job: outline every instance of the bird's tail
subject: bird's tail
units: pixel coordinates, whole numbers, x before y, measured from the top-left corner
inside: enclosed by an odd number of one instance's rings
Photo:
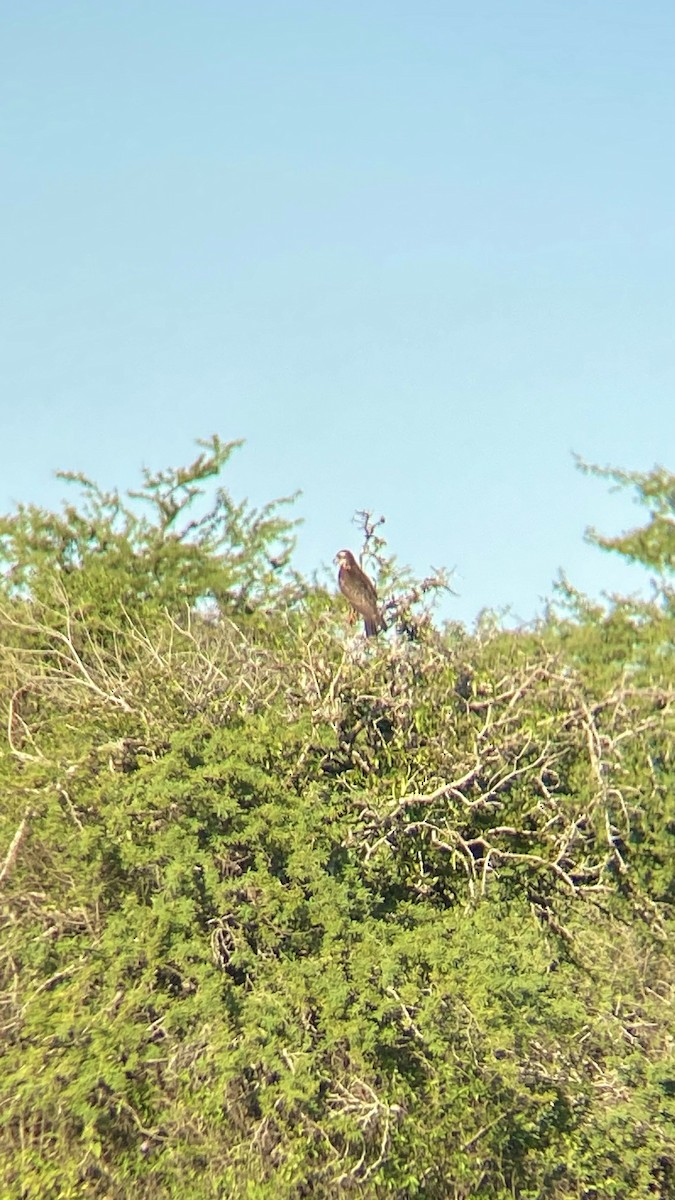
[[[385,623],[381,615],[379,614],[374,618],[364,618],[364,626],[366,638],[367,637],[375,636],[379,631],[387,629]]]

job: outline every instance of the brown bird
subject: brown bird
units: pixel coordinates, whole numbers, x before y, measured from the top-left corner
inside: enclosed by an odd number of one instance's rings
[[[387,627],[379,611],[376,591],[374,585],[357,563],[352,553],[348,550],[340,550],[334,559],[340,566],[338,577],[339,588],[350,604],[364,619],[365,633],[367,637],[373,636]]]

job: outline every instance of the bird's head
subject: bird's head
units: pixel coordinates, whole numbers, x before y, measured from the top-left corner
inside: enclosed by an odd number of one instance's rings
[[[338,552],[334,561],[340,566],[356,566],[353,554],[349,550],[343,549]]]

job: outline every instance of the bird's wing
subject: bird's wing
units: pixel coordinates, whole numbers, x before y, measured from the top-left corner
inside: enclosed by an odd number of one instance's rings
[[[339,585],[342,592],[355,609],[367,618],[378,618],[377,596],[374,586],[370,580],[358,566],[342,567],[339,576]]]

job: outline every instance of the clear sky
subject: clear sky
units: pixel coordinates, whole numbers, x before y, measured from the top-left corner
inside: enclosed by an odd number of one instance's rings
[[[157,467],[189,461],[199,436],[247,439],[228,478],[232,491],[259,503],[301,487],[298,565],[309,571],[358,540],[350,519],[357,508],[385,514],[392,549],[418,571],[441,565],[457,568],[448,614],[469,621],[482,607],[511,605],[516,617],[533,617],[560,567],[589,592],[639,587],[642,575],[583,543],[587,523],[613,534],[641,518],[628,501],[574,470],[572,450],[593,462],[648,470],[656,461],[675,470],[675,7],[671,0],[303,0],[24,0],[0,3],[0,239],[0,503],[5,510],[20,500],[54,505],[65,492],[53,469],[81,469],[107,485],[134,486],[141,464]]]

